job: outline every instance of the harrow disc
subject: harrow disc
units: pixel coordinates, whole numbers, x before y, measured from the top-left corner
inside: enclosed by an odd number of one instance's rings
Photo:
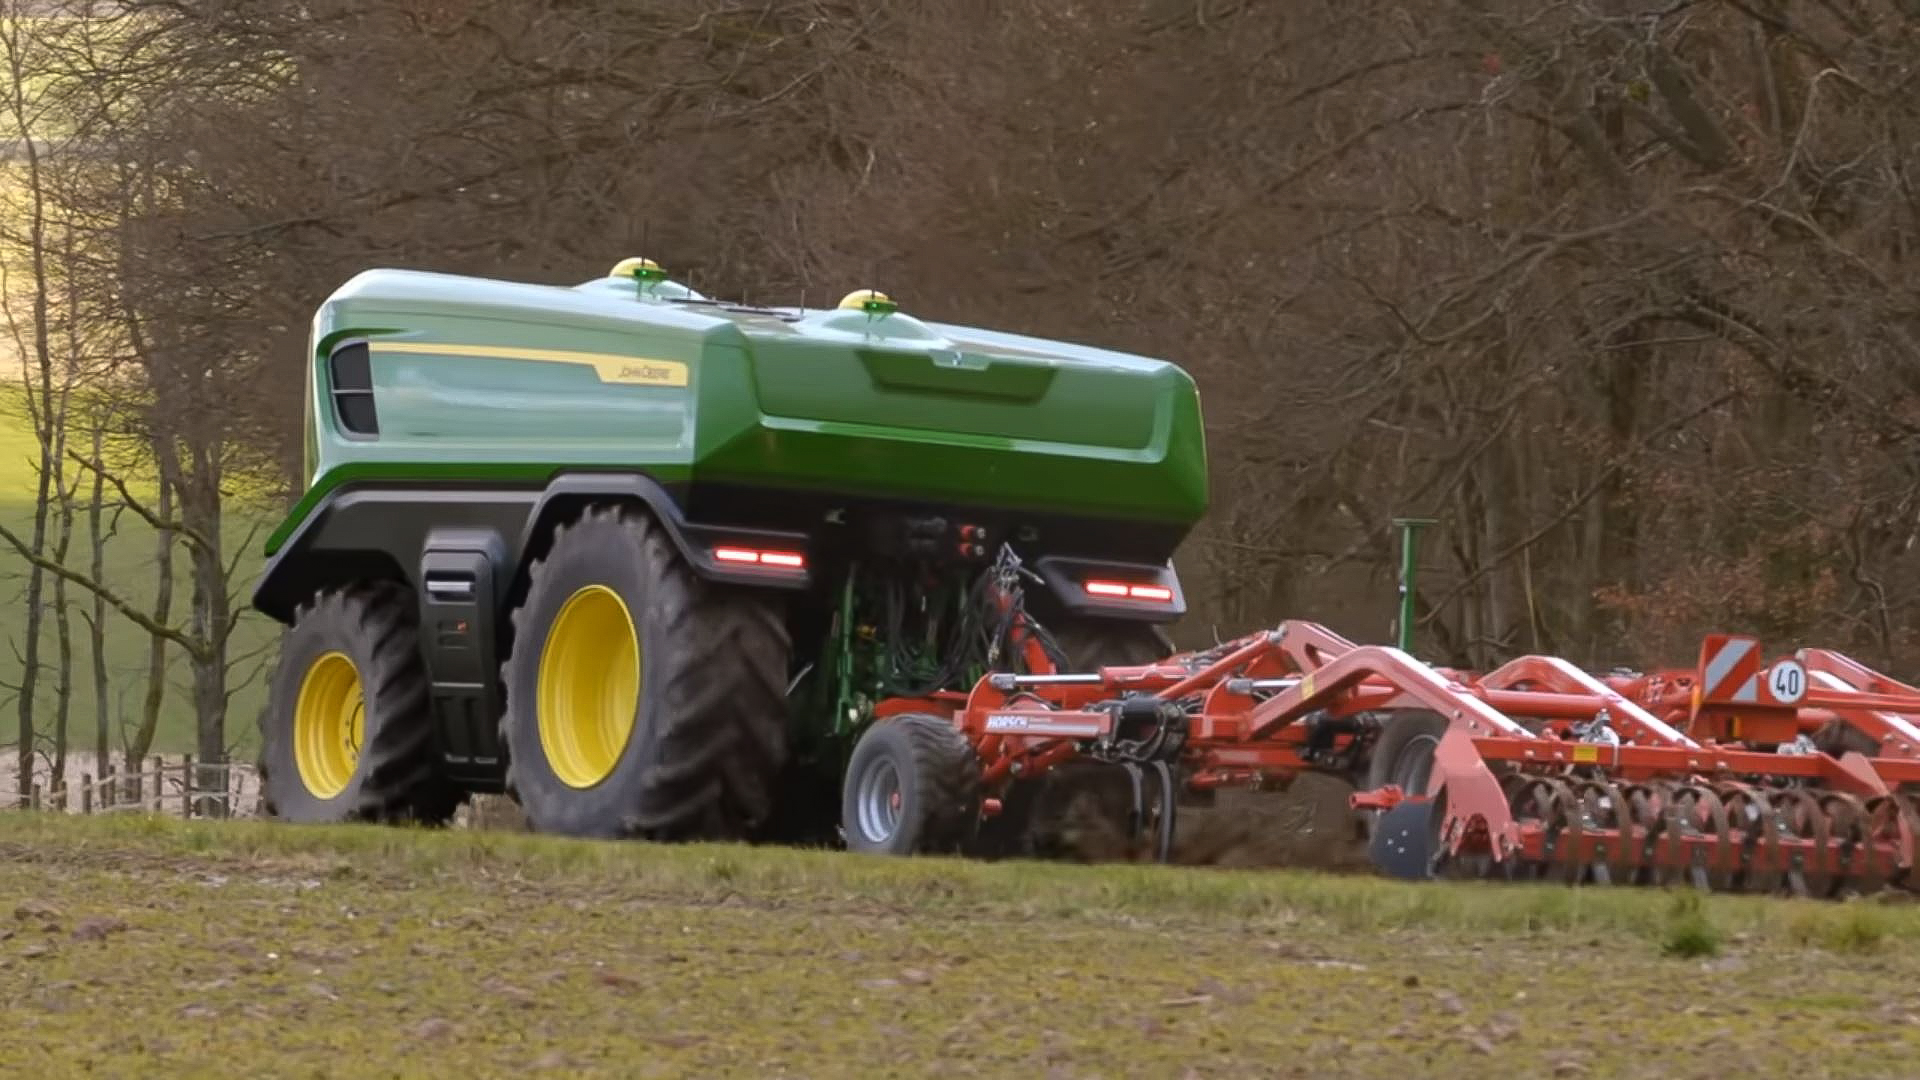
[[[1444,806],[1436,800],[1402,801],[1380,816],[1374,827],[1369,853],[1376,867],[1389,876],[1404,880],[1429,880],[1436,877],[1435,867],[1440,850],[1438,830]]]
[[[1523,854],[1497,863],[1481,858],[1448,860],[1442,855],[1431,804],[1404,802],[1381,818],[1371,853],[1380,871],[1399,878],[1431,878],[1443,863],[1449,876],[1551,881],[1572,885],[1689,885],[1705,891],[1826,898],[1888,889],[1915,890],[1916,883],[1899,855],[1920,827],[1920,809],[1907,792],[1867,797],[1814,787],[1779,788],[1748,780],[1626,782],[1577,776],[1530,773],[1509,775],[1503,782],[1513,820],[1530,838]]]

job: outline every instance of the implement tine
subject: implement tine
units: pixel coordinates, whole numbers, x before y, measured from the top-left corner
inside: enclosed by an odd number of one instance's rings
[[[1127,838],[1129,846],[1137,846],[1143,831],[1145,820],[1145,811],[1143,777],[1140,766],[1136,762],[1128,761],[1121,763],[1129,778],[1132,802],[1128,823]]]
[[[1157,862],[1165,864],[1171,862],[1176,823],[1177,807],[1175,783],[1171,767],[1163,760],[1154,760],[1151,764],[1159,781],[1160,805],[1155,856]]]

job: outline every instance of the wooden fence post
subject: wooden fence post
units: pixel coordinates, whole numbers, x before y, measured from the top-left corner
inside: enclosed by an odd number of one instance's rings
[[[164,758],[160,755],[152,755],[151,762],[154,773],[153,792],[151,808],[153,813],[157,814],[163,812],[164,782]]]
[[[92,774],[82,773],[81,812],[83,816],[92,814],[94,799],[94,782]]]
[[[182,819],[191,819],[194,815],[194,802],[197,778],[194,774],[194,759],[192,754],[184,755],[182,767]]]

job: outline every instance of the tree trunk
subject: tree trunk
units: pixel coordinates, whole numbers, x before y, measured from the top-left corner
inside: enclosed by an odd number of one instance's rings
[[[55,671],[55,695],[52,740],[53,756],[51,782],[57,785],[65,781],[73,682],[73,645],[65,579],[55,575],[53,582],[53,612],[56,635],[57,665]],[[52,553],[53,560],[64,566],[70,549],[74,520],[74,509],[71,493],[61,482],[57,504],[58,530]],[[65,442],[64,400],[60,412],[62,420],[56,440],[56,461],[62,460]]]
[[[129,771],[137,775],[140,764],[148,754],[155,739],[166,688],[168,641],[154,634],[149,641],[148,671],[140,723],[125,748],[125,758]],[[174,577],[173,555],[176,536],[162,529],[156,536],[155,564],[157,576],[153,618],[156,623],[165,624],[171,620]],[[174,511],[173,496],[178,474],[173,441],[168,435],[156,434],[152,441],[159,482],[155,511],[162,520],[170,520]]]
[[[1630,596],[1639,590],[1639,510],[1636,497],[1628,490],[1631,469],[1621,468],[1613,473],[1594,502],[1598,533],[1597,566],[1600,576],[1586,583],[1588,589],[1614,584]],[[1647,349],[1631,341],[1643,331],[1637,322],[1624,330],[1603,375],[1606,451],[1608,462],[1621,460],[1630,453],[1641,431],[1641,402],[1651,360]],[[1626,621],[1617,617],[1600,620],[1600,635],[1580,659],[1587,663],[1618,664],[1633,627]]]
[[[107,769],[110,761],[110,716],[108,675],[105,655],[107,606],[104,597],[97,592],[93,596],[92,615],[89,632],[96,718],[95,741],[96,768]],[[92,434],[92,459],[96,466],[88,508],[88,530],[90,549],[90,574],[96,582],[104,582],[104,556],[105,538],[102,527],[102,513],[104,498],[104,474],[101,468],[105,417],[96,411],[93,415]]]
[[[220,465],[217,446],[193,446],[194,473],[182,498],[182,522],[205,538],[205,545],[193,544],[189,546],[193,580],[192,637],[208,645],[205,655],[195,658],[193,679],[196,722],[196,760],[201,764],[193,781],[196,793],[225,791],[220,775],[226,759],[225,732],[229,614],[228,584],[221,543]]]
[[[24,162],[28,202],[26,226],[32,288],[31,342],[33,366],[28,395],[39,453],[36,484],[36,502],[30,548],[35,557],[43,556],[46,549],[49,495],[60,464],[54,453],[53,360],[48,324],[50,300],[45,243],[46,210],[42,163],[27,93],[29,74],[22,51],[24,39],[23,19],[5,29],[11,82],[8,105]],[[18,699],[18,785],[24,805],[34,784],[35,705],[40,659],[39,642],[45,575],[37,564],[29,570],[25,600],[26,620],[22,679]]]

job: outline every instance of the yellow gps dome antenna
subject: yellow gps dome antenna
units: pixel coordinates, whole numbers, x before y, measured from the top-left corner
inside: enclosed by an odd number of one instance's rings
[[[873,289],[861,289],[848,293],[837,305],[840,310],[860,310],[875,318],[891,314],[898,310],[898,305],[885,294]]]
[[[667,280],[669,275],[652,259],[641,257],[629,257],[618,262],[610,272],[609,277],[633,279],[642,290]]]

